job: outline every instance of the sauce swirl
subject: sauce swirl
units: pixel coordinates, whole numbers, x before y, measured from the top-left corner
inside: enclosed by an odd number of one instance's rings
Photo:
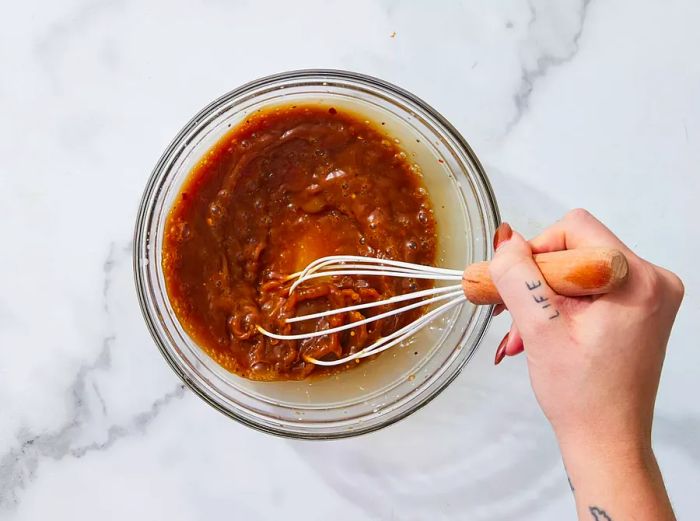
[[[254,380],[294,380],[347,368],[326,368],[306,362],[304,356],[331,360],[349,355],[416,319],[423,311],[418,309],[343,332],[300,341],[279,341],[263,336],[255,329],[258,324],[274,333],[291,334],[330,328],[389,310],[386,306],[291,324],[284,322],[287,317],[388,298],[397,294],[430,287],[432,283],[424,280],[350,276],[313,279],[289,295],[282,278],[305,267],[309,262],[326,255],[351,254],[429,264],[435,261],[436,225],[429,199],[419,174],[397,143],[373,124],[345,110],[309,104],[269,108],[254,114],[219,140],[189,174],[166,219],[162,261],[168,297],[180,323],[193,340],[225,369]]]

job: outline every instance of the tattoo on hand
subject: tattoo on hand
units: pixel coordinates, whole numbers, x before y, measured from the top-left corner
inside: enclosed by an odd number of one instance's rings
[[[526,282],[527,289],[531,291],[541,286],[541,284],[542,284],[540,280],[536,280],[538,281]]]
[[[539,304],[544,304],[541,306],[543,310],[551,307],[551,303],[548,302],[549,299],[543,295],[533,295],[533,300]],[[526,286],[529,291],[532,291],[540,287],[541,287],[542,283],[539,279],[534,281],[526,281]],[[559,311],[553,308],[549,317],[550,320],[559,317],[560,315]]]
[[[590,506],[589,510],[593,517],[594,521],[612,521],[612,518],[603,510],[595,506]]]

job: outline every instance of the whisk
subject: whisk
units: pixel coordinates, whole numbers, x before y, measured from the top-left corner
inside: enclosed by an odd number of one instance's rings
[[[449,269],[415,264],[400,261],[349,255],[338,255],[320,258],[312,262],[303,270],[285,277],[286,282],[293,281],[289,289],[290,296],[301,284],[316,278],[342,276],[383,276],[431,280],[452,283],[427,289],[393,296],[387,299],[353,305],[305,315],[287,318],[286,323],[295,323],[375,307],[406,303],[397,308],[339,326],[307,333],[284,335],[274,333],[257,326],[258,331],[266,336],[280,340],[297,340],[308,339],[344,331],[420,307],[437,305],[416,320],[356,352],[345,357],[333,360],[320,360],[306,356],[307,361],[320,366],[334,366],[376,355],[399,344],[442,315],[468,301],[479,306],[501,303],[501,298],[489,275],[488,262],[473,263],[462,270]],[[538,254],[533,257],[547,283],[558,294],[571,297],[606,293],[620,286],[627,279],[628,269],[626,258],[619,250],[604,248],[583,248],[579,249]]]

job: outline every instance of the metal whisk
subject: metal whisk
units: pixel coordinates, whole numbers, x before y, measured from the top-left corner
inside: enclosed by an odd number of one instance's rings
[[[259,326],[258,330],[264,335],[281,340],[293,340],[306,339],[341,332],[423,306],[438,302],[447,301],[413,322],[382,338],[353,354],[337,360],[325,361],[307,357],[306,360],[317,365],[330,366],[338,365],[377,354],[400,343],[421,329],[432,320],[467,300],[461,283],[452,285],[432,288],[394,296],[384,300],[354,305],[285,319],[287,323],[292,323],[315,319],[332,315],[420,299],[419,301],[357,321],[333,328],[301,334],[289,335],[281,335],[270,332]],[[290,295],[301,284],[314,278],[336,276],[386,276],[460,282],[462,278],[463,271],[432,267],[391,260],[382,260],[369,257],[345,255],[320,258],[312,262],[302,271],[288,276],[286,280],[294,280],[289,290]]]
[[[340,326],[308,333],[285,335],[276,334],[257,326],[259,332],[269,337],[280,340],[297,340],[308,339],[344,331],[420,307],[443,302],[416,320],[354,353],[343,358],[327,361],[306,357],[306,361],[323,366],[334,366],[375,355],[399,344],[440,316],[467,301],[477,304],[496,304],[502,301],[490,277],[487,262],[481,262],[469,265],[465,270],[455,270],[362,256],[339,255],[320,258],[312,262],[303,270],[285,277],[284,282],[294,281],[289,288],[290,295],[304,282],[321,277],[346,276],[385,276],[455,282],[457,283],[394,296],[384,300],[359,304],[295,317],[287,318],[286,323],[294,323],[359,310],[418,300],[391,310]],[[534,255],[534,259],[548,284],[558,294],[566,296],[579,296],[606,293],[621,285],[627,279],[628,267],[626,259],[618,250],[603,248],[586,248]]]

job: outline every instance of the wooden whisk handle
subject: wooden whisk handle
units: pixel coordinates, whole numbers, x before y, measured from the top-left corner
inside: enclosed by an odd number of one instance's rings
[[[572,297],[607,293],[622,285],[628,277],[628,263],[624,255],[616,249],[602,248],[582,248],[577,249],[538,254],[533,257],[548,285],[558,294]],[[462,279],[462,286],[465,294],[470,301],[476,304],[497,304],[503,302],[490,276],[488,262],[480,262],[468,266],[465,270]]]

